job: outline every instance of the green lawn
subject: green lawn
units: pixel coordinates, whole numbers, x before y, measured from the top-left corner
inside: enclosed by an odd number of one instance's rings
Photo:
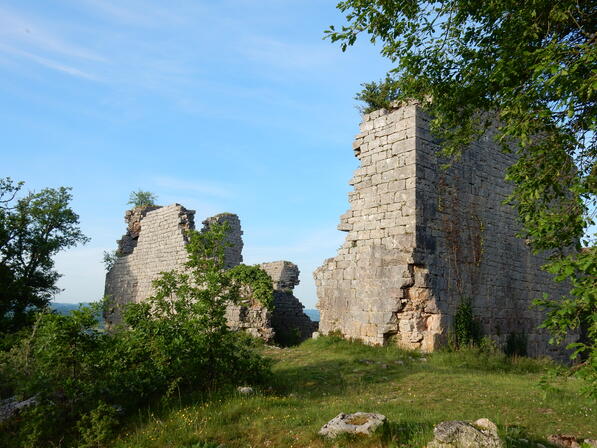
[[[308,341],[297,347],[284,349],[264,348],[264,355],[273,359],[274,380],[270,386],[258,387],[255,396],[241,396],[231,390],[206,398],[181,400],[178,405],[153,413],[147,409],[128,427],[114,444],[114,448],[169,447],[192,448],[211,448],[223,443],[226,448],[241,447],[423,447],[431,439],[434,424],[447,420],[475,420],[485,416],[496,423],[510,447],[535,446],[534,440],[549,446],[545,441],[548,435],[555,433],[573,434],[583,438],[597,438],[597,419],[596,404],[578,395],[580,385],[577,379],[560,377],[547,391],[539,386],[540,379],[552,367],[549,362],[524,358],[512,359],[470,351],[454,353],[443,352],[427,355],[404,351],[391,347],[371,347],[334,338],[322,338]],[[379,412],[387,416],[389,424],[371,438],[324,440],[316,434],[321,426],[341,412]]]

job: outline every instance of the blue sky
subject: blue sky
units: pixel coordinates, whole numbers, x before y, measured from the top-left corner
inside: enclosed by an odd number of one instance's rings
[[[125,228],[123,217],[129,193],[140,188],[157,193],[160,205],[177,202],[197,211],[197,221],[226,210],[240,215],[245,234],[244,262],[253,263],[286,259],[298,264],[302,274],[296,294],[308,308],[317,301],[311,272],[326,258],[334,256],[345,235],[335,229],[341,215],[347,208],[348,181],[357,165],[350,144],[358,130],[359,116],[353,96],[363,82],[381,78],[390,66],[365,40],[344,55],[336,45],[322,39],[324,28],[342,21],[334,1],[320,0],[171,0],[167,2],[146,0],[4,0],[0,5],[0,87],[1,175],[25,181],[28,189],[64,186],[73,187],[73,208],[79,213],[83,232],[92,239],[89,244],[58,254],[55,267],[64,275],[59,284],[64,290],[56,299],[65,302],[96,300],[102,297],[105,271],[101,259],[103,250],[114,249]]]

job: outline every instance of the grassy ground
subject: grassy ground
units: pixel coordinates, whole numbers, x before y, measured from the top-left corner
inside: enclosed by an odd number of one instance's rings
[[[523,358],[513,359],[471,351],[455,353],[437,353],[425,356],[391,347],[371,347],[334,338],[321,338],[307,341],[298,347],[284,349],[264,348],[264,354],[274,360],[273,370],[275,377],[271,387],[259,388],[254,396],[243,396],[230,392],[174,407],[154,414],[148,411],[139,416],[114,444],[114,448],[168,447],[193,448],[211,448],[223,444],[227,447],[423,447],[432,437],[433,425],[446,420],[475,420],[484,416],[495,422],[510,447],[536,446],[534,442],[545,443],[547,436],[554,433],[573,434],[583,438],[597,438],[597,404],[578,396],[579,384],[574,378],[560,378],[547,389],[539,386],[541,379],[552,365],[548,362]],[[316,434],[321,426],[341,412],[379,412],[387,416],[389,423],[371,438],[324,440]]]

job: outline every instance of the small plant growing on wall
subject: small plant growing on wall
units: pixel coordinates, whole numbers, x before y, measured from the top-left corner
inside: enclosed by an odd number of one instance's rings
[[[149,206],[156,206],[157,197],[154,193],[147,191],[140,190],[131,192],[129,196],[129,200],[127,204],[131,205],[133,208]]]

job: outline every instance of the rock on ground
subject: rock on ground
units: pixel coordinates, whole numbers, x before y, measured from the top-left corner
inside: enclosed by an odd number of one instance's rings
[[[340,414],[323,426],[319,432],[320,435],[332,438],[344,433],[351,434],[370,435],[387,420],[384,415],[372,413],[357,412],[353,414],[348,414],[342,413]]]
[[[254,393],[254,391],[252,387],[244,386],[239,386],[237,389],[238,393],[242,395],[250,395]]]
[[[0,401],[0,422],[8,420],[17,414],[21,410],[38,403],[36,397],[32,397],[23,401],[17,401],[14,397],[4,400]]]
[[[482,418],[472,423],[461,421],[451,421],[443,422],[435,426],[434,431],[435,438],[428,444],[427,448],[503,448],[504,444],[499,437],[496,425],[488,419]]]
[[[581,446],[577,440],[575,436],[570,435],[558,434],[550,435],[547,440],[554,445],[561,448],[580,448]]]

